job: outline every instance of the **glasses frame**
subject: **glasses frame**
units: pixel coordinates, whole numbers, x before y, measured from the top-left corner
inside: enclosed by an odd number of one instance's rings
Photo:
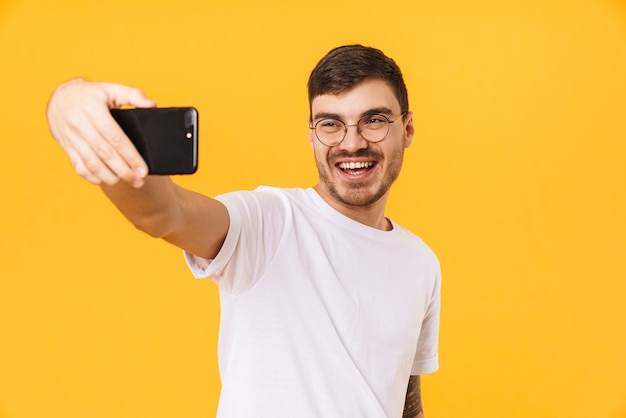
[[[373,113],[364,115],[358,120],[356,124],[351,124],[349,125],[340,119],[328,117],[316,121],[314,125],[312,121],[309,122],[309,129],[314,130],[317,140],[324,145],[329,147],[336,146],[342,143],[346,136],[348,131],[348,128],[353,126],[357,127],[358,134],[366,141],[372,143],[377,143],[383,141],[388,135],[391,124],[395,123],[405,116],[409,112],[405,112],[393,119],[391,119],[385,115],[380,113]],[[381,139],[377,140],[371,140],[363,136],[360,124],[364,119],[373,117],[380,116],[387,120],[387,131]],[[324,142],[318,135],[317,126],[322,122],[330,120],[338,122],[339,124],[343,125],[344,132],[342,138],[337,142],[330,145]]]

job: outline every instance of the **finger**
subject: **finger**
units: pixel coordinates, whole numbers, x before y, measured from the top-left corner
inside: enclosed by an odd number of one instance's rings
[[[82,106],[82,112],[73,114],[66,119],[65,131],[60,136],[65,142],[70,141],[69,147],[80,147],[80,155],[89,158],[89,164],[85,163],[87,170],[93,173],[102,173],[107,176],[107,183],[111,182],[108,177],[110,172],[114,173],[117,178],[134,185],[141,185],[148,170],[145,162],[129,139],[111,115],[108,107],[102,103],[95,107],[93,103]],[[86,141],[92,152],[87,152],[83,145]],[[99,162],[103,163],[109,170],[104,170],[99,166]],[[101,161],[94,161],[95,156]]]
[[[98,136],[104,139],[104,141],[100,141],[93,145],[95,151],[113,172],[125,181],[132,184],[138,181],[142,181],[149,171],[146,163],[133,144],[121,128],[113,118],[108,109],[99,117],[102,122],[96,126]]]
[[[118,108],[124,106],[130,106],[142,108],[156,107],[156,103],[146,97],[144,93],[139,89],[122,85],[110,83],[101,83],[107,92],[109,107],[114,108]]]
[[[103,182],[97,177],[93,174],[87,170],[83,163],[81,158],[77,152],[73,150],[67,150],[67,156],[68,156],[72,166],[77,174],[86,180],[93,184],[99,185]]]
[[[106,165],[99,158],[87,144],[81,142],[69,149],[67,153],[76,173],[88,181],[94,184],[107,184],[112,185],[118,183],[120,178],[110,171]]]
[[[138,180],[142,179],[145,174],[140,169],[141,165],[145,164],[142,159],[139,166],[128,165],[132,163],[132,158],[124,155],[124,147],[114,148],[108,141],[100,141],[94,145],[94,151],[98,157],[110,171],[116,175],[116,177],[128,183],[134,183]],[[131,163],[126,161],[131,159]]]
[[[121,157],[115,155],[108,144],[106,138],[102,137],[91,122],[91,114],[88,110],[86,114],[74,114],[72,118],[68,118],[68,123],[62,126],[58,136],[59,143],[71,157],[72,162],[78,174],[92,182],[101,183],[99,182],[113,183],[119,181],[120,175],[113,176],[110,168],[117,167],[117,171],[131,170],[126,167]]]
[[[148,173],[148,169],[147,165],[135,147],[112,117],[108,111],[106,115],[101,116],[107,120],[106,124],[99,125],[99,131],[102,136],[105,137],[115,152],[120,155],[132,170],[132,173],[126,171],[124,167],[119,168],[116,166],[112,167],[124,180],[136,186],[141,185],[145,177]],[[156,107],[156,103],[146,97],[144,93],[139,89],[118,84],[106,83],[102,83],[103,89],[109,95],[109,108],[118,108],[124,106],[130,106],[142,108]]]
[[[83,177],[94,183],[104,182],[112,184],[121,179],[136,186],[142,184],[147,171],[147,166],[131,142],[110,114],[109,108],[127,105],[138,107],[151,107],[157,105],[137,89],[110,83],[94,83],[79,79],[75,79],[60,85],[52,96],[47,108],[50,129],[54,137],[71,157],[75,170]]]

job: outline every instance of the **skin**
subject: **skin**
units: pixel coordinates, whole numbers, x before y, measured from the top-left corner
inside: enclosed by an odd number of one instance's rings
[[[215,258],[223,243],[229,226],[229,218],[225,206],[217,200],[180,187],[165,176],[147,176],[147,166],[130,141],[109,114],[109,109],[123,106],[152,107],[157,106],[139,90],[115,84],[90,82],[76,78],[59,86],[48,103],[47,115],[51,133],[66,153],[76,172],[87,181],[100,186],[105,194],[136,227],[154,237],[161,238],[195,255],[209,259]],[[404,150],[411,145],[414,134],[411,111],[403,119],[391,125],[388,136],[381,142],[369,143],[359,135],[355,127],[349,127],[345,139],[336,146],[328,147],[320,143],[311,130],[309,138],[319,172],[319,182],[313,187],[329,205],[344,215],[373,228],[388,230],[392,227],[384,214],[390,188],[400,172]],[[324,95],[314,98],[311,105],[314,121],[324,115],[332,115],[349,125],[356,124],[361,117],[374,109],[393,119],[401,114],[400,106],[390,87],[383,80],[369,79],[338,95]],[[403,417],[423,417],[421,401],[419,376],[410,376]],[[373,162],[373,167],[348,173],[339,168],[338,164],[347,162]]]
[[[424,418],[421,400],[421,387],[420,376],[415,375],[410,377],[404,407],[403,418]]]
[[[390,125],[389,133],[385,139],[376,143],[370,143],[360,136],[355,126],[349,127],[345,139],[339,144],[330,148],[318,141],[312,129],[309,134],[309,141],[312,147],[319,174],[319,182],[314,188],[327,203],[341,213],[364,224],[378,229],[387,230],[391,227],[384,214],[390,188],[400,172],[405,148],[411,145],[414,134],[411,111],[404,119]],[[401,114],[400,106],[392,90],[385,81],[377,79],[368,79],[349,90],[338,95],[322,95],[313,99],[312,106],[313,123],[322,118],[330,115],[343,121],[348,125],[356,124],[362,116],[374,110],[393,118]],[[338,164],[348,162],[374,162],[373,168],[349,174],[339,168]]]

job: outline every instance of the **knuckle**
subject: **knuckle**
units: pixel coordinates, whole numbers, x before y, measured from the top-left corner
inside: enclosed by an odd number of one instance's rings
[[[101,143],[97,145],[96,150],[98,154],[102,159],[106,160],[110,160],[113,156],[113,152],[111,148],[108,144],[102,143]]]
[[[74,112],[70,114],[65,116],[65,121],[66,125],[70,131],[78,131],[84,124],[84,120],[78,112]]]
[[[124,142],[124,137],[120,135],[113,134],[108,139],[111,146],[116,149],[119,150],[122,146]]]
[[[94,173],[98,171],[100,165],[99,161],[94,158],[89,157],[85,159],[84,164],[85,169],[90,173]]]
[[[106,140],[107,145],[118,151],[125,146],[126,141],[128,141],[123,131],[112,118],[112,123],[103,123],[98,126],[98,130],[103,138]]]

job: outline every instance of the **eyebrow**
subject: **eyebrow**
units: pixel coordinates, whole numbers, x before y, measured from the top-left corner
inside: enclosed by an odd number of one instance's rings
[[[365,111],[359,116],[359,119],[365,116],[375,114],[381,114],[389,116],[393,115],[394,112],[390,109],[386,107],[375,107],[377,108],[372,108]],[[334,119],[343,120],[339,114],[326,112],[317,112],[312,120],[329,119]]]

